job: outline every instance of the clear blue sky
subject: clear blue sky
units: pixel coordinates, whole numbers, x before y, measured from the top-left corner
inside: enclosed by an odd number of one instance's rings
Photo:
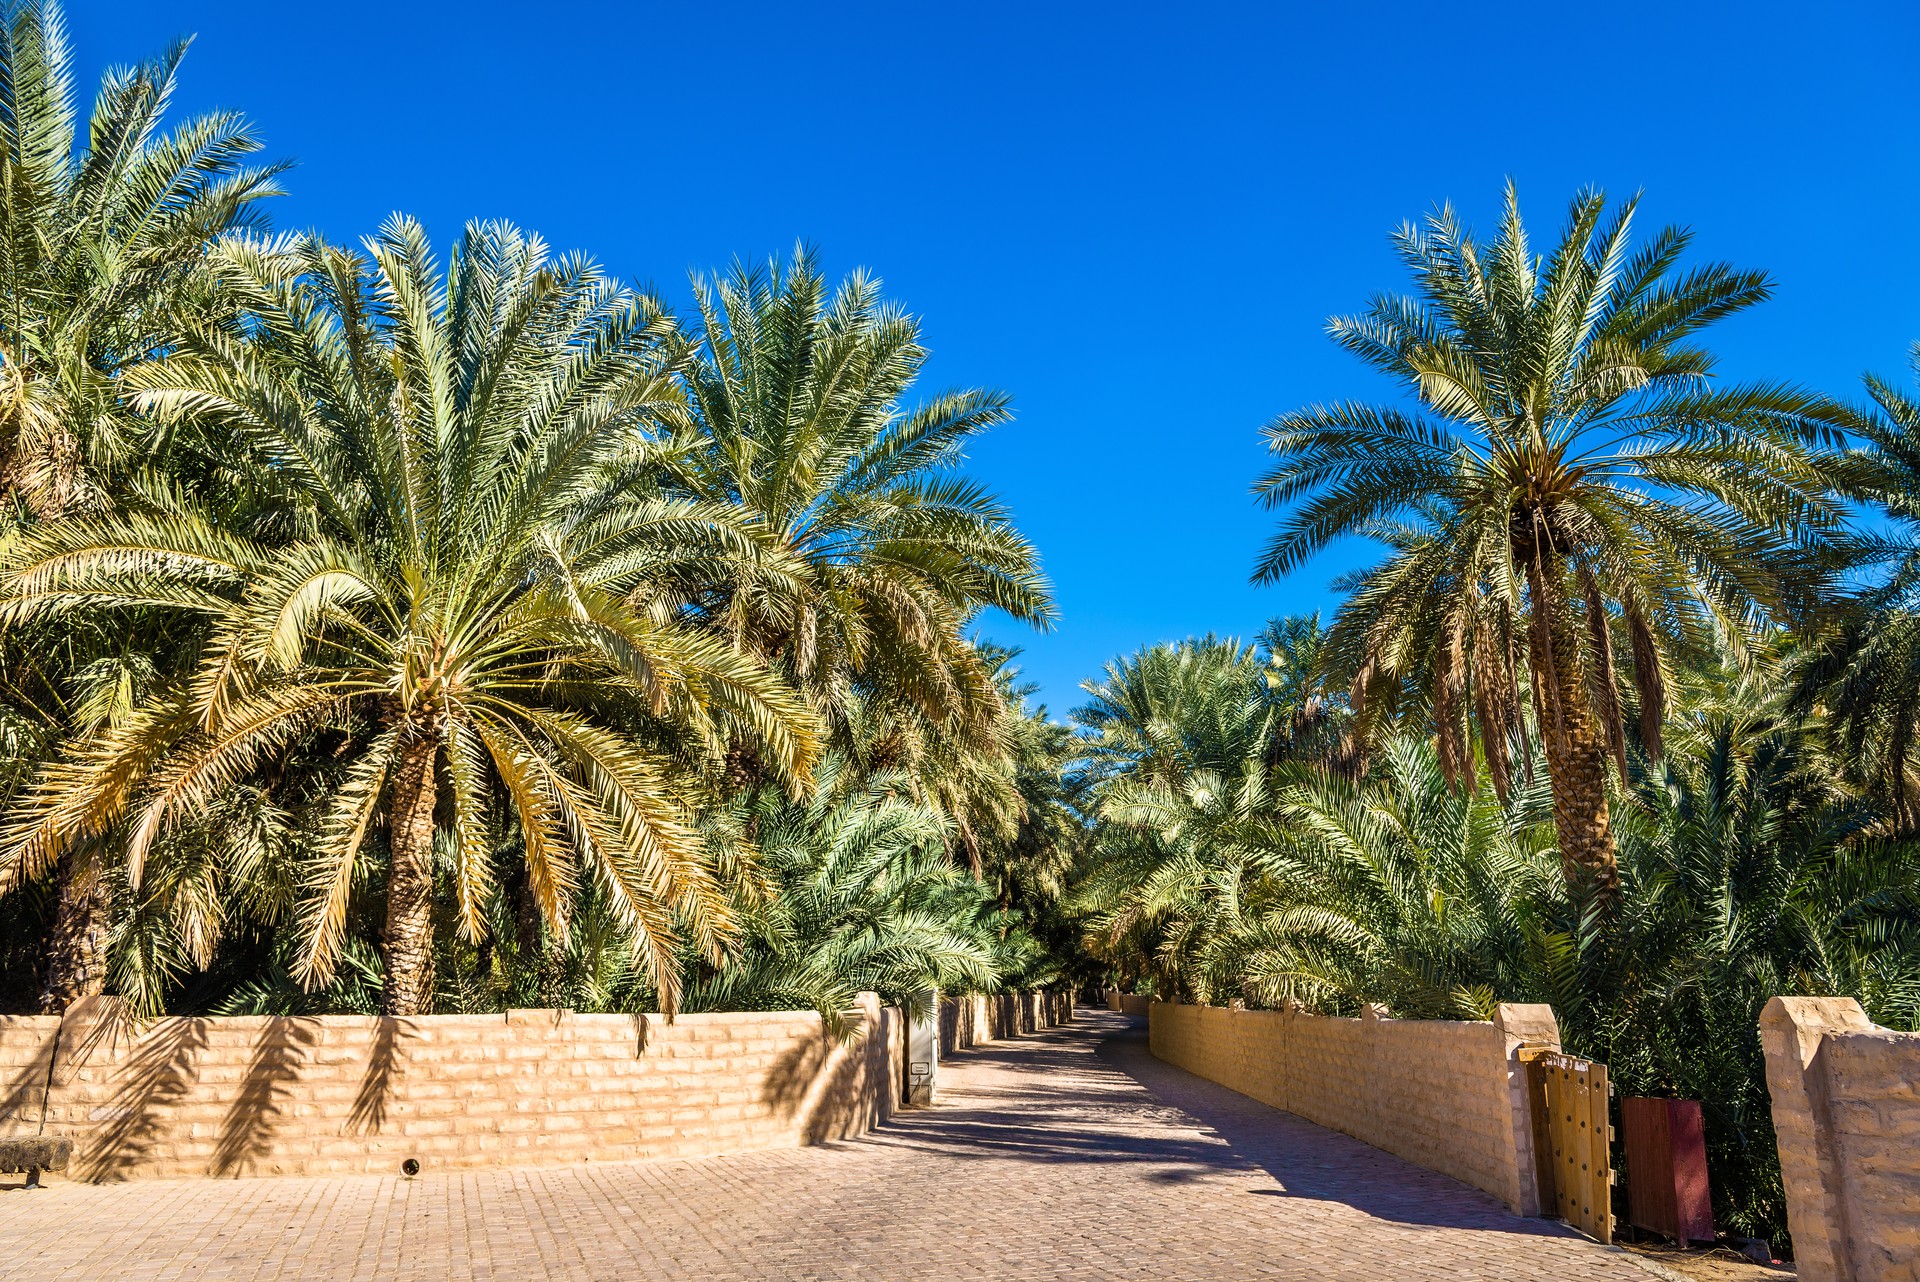
[[[69,15],[87,67],[128,60],[195,32],[181,106],[241,108],[257,120],[273,153],[298,160],[277,223],[357,238],[397,208],[424,218],[442,245],[467,217],[506,217],[682,299],[686,272],[815,241],[836,271],[865,264],[926,321],[934,385],[991,384],[1013,392],[1020,418],[976,449],[971,469],[1005,496],[1042,552],[1062,609],[1053,634],[1032,637],[1000,620],[990,634],[1019,644],[1057,714],[1105,659],[1146,642],[1213,630],[1250,636],[1267,616],[1328,606],[1327,580],[1371,555],[1363,545],[1335,549],[1280,588],[1252,589],[1247,573],[1272,520],[1249,499],[1265,419],[1309,400],[1392,393],[1324,340],[1323,318],[1401,283],[1386,237],[1395,224],[1450,199],[1484,229],[1508,174],[1544,233],[1583,183],[1645,196],[1642,227],[1677,220],[1696,229],[1696,253],[1771,271],[1777,299],[1722,328],[1723,372],[1851,393],[1866,368],[1897,376],[1920,329],[1919,6],[1883,4],[1623,4],[911,5],[533,4],[74,0]]]

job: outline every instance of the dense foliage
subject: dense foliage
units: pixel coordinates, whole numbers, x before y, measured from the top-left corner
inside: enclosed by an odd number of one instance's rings
[[[1890,824],[1891,804],[1874,800],[1827,755],[1822,724],[1787,712],[1786,660],[1769,655],[1750,672],[1698,672],[1677,691],[1660,764],[1637,752],[1632,777],[1612,795],[1622,888],[1620,911],[1604,919],[1584,910],[1560,873],[1547,772],[1539,754],[1521,760],[1504,801],[1484,768],[1469,786],[1449,784],[1430,730],[1412,724],[1378,739],[1365,773],[1276,732],[1296,709],[1263,710],[1273,690],[1258,656],[1224,641],[1154,647],[1115,666],[1093,706],[1101,748],[1127,761],[1096,789],[1102,817],[1079,891],[1090,947],[1127,986],[1189,1000],[1276,1006],[1290,1000],[1322,1012],[1351,1014],[1370,1001],[1403,1018],[1488,1018],[1499,1001],[1551,1002],[1569,1048],[1609,1062],[1621,1091],[1705,1100],[1720,1222],[1727,1230],[1780,1237],[1785,1218],[1757,1035],[1758,1011],[1774,994],[1853,994],[1885,1025],[1920,1028],[1920,847]],[[1156,693],[1120,713],[1111,692],[1150,685]]]
[[[0,995],[16,1010],[110,991],[138,1010],[480,1010],[533,1002],[617,1010],[802,1004],[837,1013],[857,991],[1044,984],[1071,950],[1058,902],[1081,828],[1063,784],[1069,735],[1026,704],[1010,655],[971,636],[984,608],[1044,627],[1053,607],[1035,555],[996,500],[959,470],[969,438],[1011,417],[1005,393],[968,389],[914,401],[920,326],[861,274],[833,290],[808,255],[694,286],[694,319],[509,225],[471,224],[442,261],[417,223],[398,215],[356,249],[267,231],[257,208],[280,170],[243,166],[258,144],[235,116],[159,128],[182,51],[105,80],[89,133],[75,131],[71,64],[56,7],[28,1],[5,10],[0,355],[8,396],[0,462],[0,729],[9,747],[0,835]]]
[[[1069,725],[1034,704],[1011,652],[977,636],[985,612],[1046,627],[1052,594],[1011,514],[960,468],[969,442],[1012,417],[1005,393],[970,387],[916,399],[921,328],[864,273],[832,286],[811,253],[693,281],[687,313],[516,227],[474,223],[442,256],[400,215],[355,248],[269,231],[262,212],[282,173],[236,115],[164,124],[183,49],[106,77],[84,131],[57,7],[13,0],[0,22],[0,1010],[53,1010],[107,992],[135,1013],[846,1008],[854,994],[1107,982],[1193,1001],[1474,1019],[1504,1001],[1550,1001],[1570,1048],[1607,1060],[1623,1089],[1704,1099],[1722,1226],[1781,1238],[1785,1225],[1755,1021],[1774,994],[1851,994],[1885,1025],[1920,1026],[1920,443],[1920,397],[1875,379],[1857,406],[1788,386],[1719,383],[1704,332],[1769,295],[1764,274],[1684,263],[1684,231],[1635,240],[1632,208],[1582,193],[1558,239],[1537,254],[1510,189],[1495,240],[1479,243],[1449,210],[1396,238],[1415,289],[1330,323],[1334,340],[1395,381],[1398,400],[1315,405],[1275,419],[1261,497],[1284,513],[1256,577],[1293,575],[1333,539],[1361,535],[1385,549],[1331,616],[1278,619],[1251,644],[1211,637],[1145,647],[1092,679]]]
[[[1716,265],[1680,272],[1681,231],[1631,243],[1631,204],[1609,219],[1598,195],[1578,197],[1560,240],[1535,257],[1511,189],[1497,241],[1483,247],[1446,210],[1397,239],[1419,291],[1329,324],[1334,339],[1402,383],[1405,403],[1320,405],[1280,417],[1267,431],[1277,462],[1258,490],[1287,514],[1257,573],[1281,576],[1339,535],[1368,535],[1387,549],[1382,562],[1353,576],[1335,618],[1285,620],[1256,648],[1211,638],[1151,647],[1110,666],[1081,712],[1098,820],[1076,894],[1089,948],[1125,984],[1184,999],[1347,1012],[1377,1002],[1399,1017],[1484,1018],[1501,1001],[1550,1001],[1570,1049],[1608,1061],[1620,1090],[1704,1100],[1720,1225],[1780,1241],[1786,1223],[1756,1024],[1764,1002],[1781,993],[1854,995],[1884,1025],[1920,1027],[1920,836],[1914,825],[1916,627],[1912,611],[1920,544],[1912,500],[1920,401],[1876,379],[1857,408],[1790,387],[1720,387],[1699,330],[1766,297],[1766,278]],[[1870,534],[1843,520],[1850,502],[1876,518]]]

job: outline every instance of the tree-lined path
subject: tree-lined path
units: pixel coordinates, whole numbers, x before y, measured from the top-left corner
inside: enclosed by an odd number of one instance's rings
[[[0,1279],[360,1282],[519,1282],[686,1277],[709,1279],[1246,1279],[1590,1279],[1647,1282],[1637,1264],[1545,1222],[1515,1218],[1484,1194],[1152,1060],[1140,1029],[1111,1014],[1081,1012],[1077,1024],[967,1053],[943,1068],[943,1100],[859,1142],[707,1159],[421,1176],[153,1182],[113,1186],[58,1184],[38,1193],[0,1190]]]

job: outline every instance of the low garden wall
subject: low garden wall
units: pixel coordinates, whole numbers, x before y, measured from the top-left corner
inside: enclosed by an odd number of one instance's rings
[[[1521,1215],[1541,1211],[1524,1074],[1516,1053],[1521,1046],[1560,1047],[1558,1028],[1550,1006],[1501,1006],[1495,1023],[1386,1019],[1371,1010],[1361,1019],[1330,1018],[1293,1011],[1259,1011],[1155,1002],[1150,1006],[1150,1048],[1156,1057],[1274,1107],[1288,1111],[1491,1193]]]
[[[984,1042],[1006,1039],[1072,1021],[1072,1001],[1070,992],[1040,991],[986,995],[943,995],[940,999],[940,1055],[945,1056]]]
[[[1776,997],[1763,1010],[1760,1027],[1799,1282],[1888,1282],[1920,1278],[1920,1034],[1895,1032],[1873,1025],[1857,1001],[1842,998]]]
[[[1106,994],[1108,1010],[1133,1016],[1147,1016],[1153,999],[1145,995],[1129,994],[1123,993],[1117,989],[1109,989]]]
[[[0,1016],[0,1133],[62,1133],[75,1138],[74,1176],[88,1180],[400,1171],[408,1158],[425,1170],[634,1159],[792,1146],[858,1134],[886,1118],[904,1089],[901,1015],[863,993],[850,1041],[836,1038],[814,1012],[686,1014],[669,1023],[659,1016],[585,1015],[553,1010],[519,1010],[492,1016],[165,1018],[136,1029],[107,1017],[112,1008],[98,999],[79,1003],[63,1017]]]

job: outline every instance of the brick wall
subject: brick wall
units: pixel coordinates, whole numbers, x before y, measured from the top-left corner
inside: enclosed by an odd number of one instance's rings
[[[940,1000],[940,1054],[944,1056],[986,1042],[1011,1038],[1043,1028],[1072,1022],[1072,998],[1069,992],[1038,991],[1012,994],[942,996]]]
[[[1150,1010],[1150,1046],[1156,1057],[1247,1095],[1489,1192],[1521,1214],[1539,1214],[1541,1203],[1535,1180],[1524,1080],[1515,1052],[1522,1045],[1559,1046],[1557,1026],[1548,1007],[1503,1006],[1499,1023],[1385,1019],[1371,1011],[1362,1019],[1329,1018],[1298,1012],[1257,1011],[1154,1002]]]
[[[75,1177],[93,1180],[395,1171],[410,1157],[426,1169],[617,1160],[790,1146],[855,1135],[886,1119],[900,1095],[903,1067],[899,1014],[868,993],[848,1018],[855,1036],[841,1041],[811,1012],[692,1014],[675,1019],[526,1009],[493,1016],[246,1018],[166,1018],[135,1031],[107,1017],[102,1001],[81,1003],[65,1017],[0,1017],[0,1131],[44,1128],[76,1139]]]
[[[1877,1028],[1854,999],[1775,997],[1763,1011],[1760,1026],[1798,1275],[1802,1282],[1887,1282],[1920,1279],[1920,1035]]]

